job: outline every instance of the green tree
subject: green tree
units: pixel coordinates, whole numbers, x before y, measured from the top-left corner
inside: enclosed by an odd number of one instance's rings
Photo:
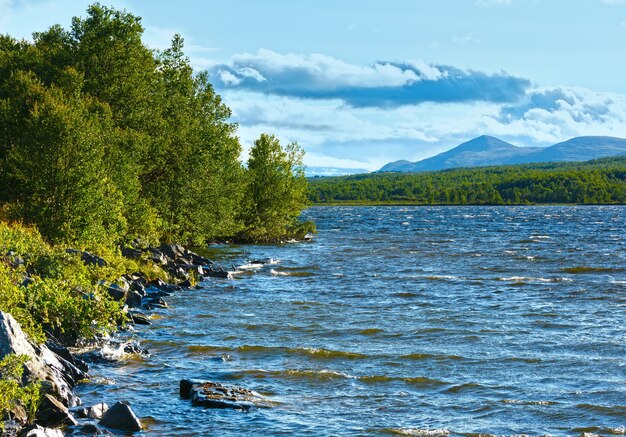
[[[246,192],[244,215],[247,236],[255,240],[268,240],[273,238],[287,235],[286,230],[293,229],[302,210],[307,204],[306,192],[307,188],[307,182],[304,176],[303,161],[304,151],[295,143],[291,143],[283,148],[277,138],[272,135],[262,134],[251,149],[248,162],[247,173],[248,184]]]
[[[6,170],[11,182],[8,192],[12,215],[35,225],[52,241],[114,241],[125,232],[125,220],[121,213],[121,196],[106,173],[103,163],[105,137],[102,118],[106,116],[106,111],[96,102],[78,97],[68,96],[55,86],[47,88],[31,73],[16,72],[6,84],[14,91],[13,98],[0,104],[0,125],[7,119],[20,134],[11,137],[11,143],[6,143]]]

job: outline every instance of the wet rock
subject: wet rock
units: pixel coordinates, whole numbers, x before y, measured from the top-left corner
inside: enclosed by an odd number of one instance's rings
[[[211,268],[204,271],[204,277],[213,277],[225,279],[230,279],[231,277],[230,273],[222,268],[216,269],[218,270],[214,269]]]
[[[47,391],[62,401],[64,405],[73,406],[77,404],[79,400],[72,391],[77,381],[85,378],[85,373],[52,351],[45,345],[35,345],[30,342],[15,319],[8,313],[0,312],[0,359],[9,354],[26,355],[29,359],[24,366],[23,382],[42,381],[42,387]]]
[[[192,286],[191,282],[188,280],[186,280],[178,284],[180,286],[184,288],[188,288]]]
[[[127,292],[125,300],[126,305],[127,305],[132,308],[141,307],[142,303],[142,295],[137,292],[138,291],[131,290]]]
[[[145,282],[145,279],[141,278],[143,281],[139,280],[135,280],[129,281],[130,285],[130,290],[138,293],[139,295],[144,296],[146,295],[146,291],[145,284],[142,282]]]
[[[74,434],[79,434],[93,436],[114,436],[111,432],[102,429],[93,424],[86,424],[74,430]]]
[[[116,301],[123,301],[127,298],[128,290],[125,290],[123,287],[116,283],[113,284],[109,285],[107,288],[107,292],[112,299]]]
[[[129,405],[119,402],[118,402],[103,414],[102,418],[99,422],[100,425],[110,428],[125,431],[139,431],[143,429],[142,424],[132,410]]]
[[[63,437],[63,432],[58,429],[45,428],[39,425],[35,424],[22,429],[20,433],[20,437]]]
[[[161,298],[163,297],[157,297],[149,299],[144,303],[143,308],[150,310],[157,308],[161,308],[163,309],[168,307],[167,302]]]
[[[185,379],[180,381],[180,398],[191,400],[192,405],[210,408],[221,408],[240,409],[247,410],[254,406],[269,406],[271,403],[258,393],[244,388],[236,387],[230,387],[214,382],[203,382],[188,380]]]
[[[174,293],[172,291],[168,291],[153,287],[150,287],[146,289],[146,297],[151,298],[169,296],[170,296]]]
[[[147,355],[149,354],[148,350],[141,347],[139,343],[133,341],[125,344],[123,349],[124,353],[131,354],[142,354]]]
[[[151,325],[151,323],[147,315],[144,314],[139,312],[133,311],[129,311],[128,313],[133,323],[137,325]]]
[[[73,411],[76,416],[82,418],[101,419],[106,411],[109,409],[108,405],[105,403],[101,403],[89,407],[77,409]]]
[[[48,394],[45,394],[38,410],[36,414],[36,423],[43,426],[50,427],[60,427],[66,425],[76,425],[77,423],[74,417],[64,405],[56,399]]]

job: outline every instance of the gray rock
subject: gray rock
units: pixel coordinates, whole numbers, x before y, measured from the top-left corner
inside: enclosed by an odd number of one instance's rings
[[[130,259],[140,259],[142,255],[142,251],[137,249],[125,247],[121,250],[122,257],[123,256]]]
[[[194,381],[185,379],[180,381],[180,397],[184,399],[190,399],[193,406],[198,406],[210,408],[223,408],[247,410],[254,406],[271,406],[270,402],[258,393],[244,388],[236,387],[228,387],[218,383],[209,381],[205,382]]]
[[[71,254],[80,254],[82,260],[84,264],[91,265],[96,265],[100,267],[107,266],[108,263],[102,258],[94,254],[90,253],[86,251],[81,251],[74,249],[66,249],[66,253]]]
[[[151,325],[151,323],[147,315],[144,314],[136,311],[129,311],[128,313],[133,323],[137,325]]]
[[[111,436],[115,435],[106,430],[104,430],[92,424],[87,424],[75,430],[74,434],[75,433],[79,433],[84,435],[97,436]]]
[[[132,410],[129,405],[119,402],[118,402],[103,414],[102,418],[99,422],[100,425],[119,430],[132,432],[143,430],[142,424]]]
[[[129,292],[128,290],[126,297],[125,302],[128,306],[132,308],[141,307],[142,303],[142,297],[137,291],[131,290]]]
[[[52,351],[45,345],[38,346],[31,343],[15,319],[8,313],[0,312],[0,360],[9,354],[25,355],[29,358],[24,367],[23,382],[36,381],[45,381],[44,387],[50,393],[62,401],[65,406],[75,406],[79,401],[72,391],[77,379],[83,379],[85,375],[82,371]]]
[[[163,245],[159,247],[163,254],[164,254],[172,260],[176,260],[180,258],[185,258],[187,251],[184,247],[178,244],[171,244],[167,245]]]
[[[149,259],[155,263],[155,264],[164,266],[168,264],[170,261],[167,256],[157,249],[149,249]]]
[[[108,405],[105,403],[101,403],[89,407],[77,409],[72,412],[78,417],[82,418],[101,419],[106,411],[109,409]]]
[[[49,394],[45,394],[36,415],[36,423],[48,427],[60,427],[66,425],[76,425],[77,423],[73,416],[63,404]]]
[[[31,425],[21,430],[20,437],[63,437],[64,435],[62,431],[58,429],[45,428],[39,425],[35,424],[36,425]]]

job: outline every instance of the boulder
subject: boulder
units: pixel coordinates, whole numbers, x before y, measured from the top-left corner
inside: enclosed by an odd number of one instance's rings
[[[159,265],[163,266],[167,265],[170,261],[170,259],[163,253],[160,250],[156,249],[149,249],[149,254],[148,258],[156,264]]]
[[[236,387],[230,387],[214,382],[201,382],[184,379],[180,381],[180,398],[191,400],[192,405],[210,408],[223,408],[247,410],[254,406],[270,406],[270,402],[258,393],[244,388]]]
[[[174,261],[180,258],[185,258],[187,251],[184,247],[178,244],[165,244],[159,247],[161,252]]]
[[[58,429],[45,428],[39,425],[35,424],[22,429],[20,433],[20,437],[63,437],[64,435],[62,431]]]
[[[144,314],[140,312],[134,311],[129,311],[128,314],[130,316],[132,323],[136,324],[137,325],[151,325],[151,323],[148,317]]]
[[[127,294],[125,300],[126,305],[127,305],[132,308],[141,307],[142,303],[142,295],[137,292],[138,291],[131,290],[127,292]]]
[[[80,254],[82,260],[84,264],[91,265],[96,265],[100,267],[107,266],[107,262],[102,258],[94,254],[90,253],[86,251],[81,251],[74,249],[66,249],[66,253],[73,254]]]
[[[140,259],[142,255],[142,251],[137,249],[125,247],[121,250],[122,257],[123,256],[130,259]]]
[[[9,354],[26,355],[29,359],[24,366],[23,382],[36,381],[41,381],[46,392],[55,395],[65,406],[74,406],[80,401],[71,390],[79,379],[85,379],[86,374],[78,368],[52,351],[45,345],[36,345],[32,344],[15,319],[8,313],[0,312],[0,359]]]
[[[157,297],[149,299],[144,303],[143,308],[150,310],[157,308],[161,308],[164,309],[168,307],[167,302],[161,298],[163,297]]]
[[[114,436],[111,432],[102,429],[93,424],[86,424],[74,430],[74,434],[78,433],[83,435],[98,436]]]
[[[220,268],[216,270],[212,268],[204,270],[204,277],[213,277],[225,279],[229,279],[232,277],[230,273],[222,268]]]
[[[45,394],[39,407],[36,414],[36,423],[48,427],[59,427],[67,425],[76,425],[77,423],[73,416],[63,404],[49,394]]]
[[[110,284],[107,288],[107,292],[112,299],[116,301],[122,301],[126,299],[128,292],[128,290],[116,283],[112,283],[114,284]]]
[[[88,407],[75,410],[73,411],[78,417],[82,418],[101,419],[106,411],[110,408],[108,406],[105,402]]]
[[[110,428],[125,431],[129,431],[131,432],[143,430],[142,424],[132,410],[129,405],[121,402],[118,402],[106,411],[99,422],[100,425]]]

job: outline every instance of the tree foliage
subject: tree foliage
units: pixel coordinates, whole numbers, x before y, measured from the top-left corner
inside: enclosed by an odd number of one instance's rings
[[[246,180],[257,173],[245,170],[240,161],[241,146],[236,135],[237,126],[230,121],[231,112],[213,88],[206,73],[195,74],[183,51],[184,41],[178,34],[173,37],[171,47],[162,51],[153,51],[143,44],[141,19],[127,12],[105,7],[96,3],[88,8],[85,18],[73,18],[70,30],[57,25],[34,34],[32,42],[18,41],[8,36],[0,36],[0,206],[8,217],[36,225],[45,237],[54,242],[78,241],[88,245],[98,242],[117,243],[135,238],[197,244],[213,238],[241,235],[279,236],[304,206],[303,182],[295,161],[292,169],[298,184],[281,184],[281,196],[291,199],[288,206],[280,202],[264,206],[265,220],[251,220],[247,187],[260,183]],[[287,146],[287,160],[302,159]],[[298,191],[285,197],[285,189]],[[270,214],[272,206],[281,209]],[[277,223],[266,221],[275,216]]]
[[[245,196],[245,205],[243,213],[245,231],[256,240],[267,240],[277,237],[282,237],[286,230],[292,230],[296,226],[297,220],[303,205],[307,203],[306,194],[307,183],[304,174],[302,160],[304,151],[295,143],[290,143],[283,148],[277,138],[272,135],[262,134],[251,149],[246,173],[247,184]]]

